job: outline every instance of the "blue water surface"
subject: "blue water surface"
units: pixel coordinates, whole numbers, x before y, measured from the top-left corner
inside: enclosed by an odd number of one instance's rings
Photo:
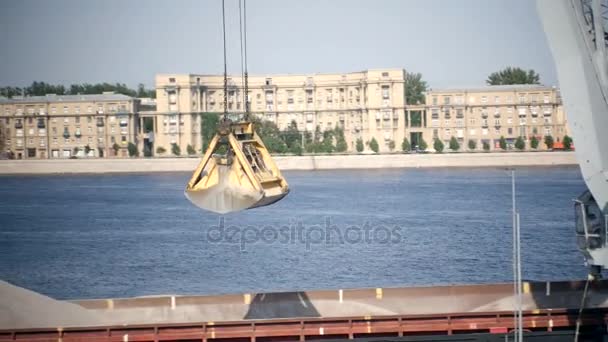
[[[183,195],[184,186],[189,177],[187,173],[91,175],[0,176],[0,279],[61,299],[119,297],[161,294],[208,294],[345,288],[503,282],[512,280],[511,180],[509,170],[488,168],[454,168],[447,169],[368,170],[285,172],[292,191],[285,199],[274,205],[220,217],[200,210],[191,205]],[[523,277],[532,280],[583,279],[587,273],[575,244],[572,200],[586,189],[578,167],[531,167],[517,169],[517,202],[521,213]]]

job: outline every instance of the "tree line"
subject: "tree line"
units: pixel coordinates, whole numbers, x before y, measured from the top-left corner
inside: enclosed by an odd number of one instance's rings
[[[88,83],[76,84],[72,84],[69,86],[49,84],[51,83],[34,81],[31,85],[24,87],[16,87],[10,86],[0,87],[0,96],[10,98],[17,96],[43,96],[47,94],[65,95],[92,94],[100,94],[104,92],[112,91],[116,93],[134,97],[147,97],[156,98],[156,93],[154,89],[147,89],[144,84],[140,83],[136,89],[132,89],[123,83],[107,83],[107,82],[92,84]]]

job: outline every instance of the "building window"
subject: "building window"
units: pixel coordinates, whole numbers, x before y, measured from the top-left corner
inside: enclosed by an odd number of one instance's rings
[[[508,130],[508,135],[512,135],[513,133],[513,128],[509,127]]]
[[[176,79],[172,77],[170,78],[169,79],[170,84],[171,83],[175,83],[176,81]]]
[[[389,75],[389,73],[387,72],[382,72],[382,77],[388,77]]]
[[[450,98],[449,96],[445,96],[443,97],[444,101],[444,105],[450,105]]]
[[[499,104],[500,102],[500,97],[499,96],[495,96],[495,104]]]
[[[487,103],[487,96],[482,96],[481,99],[481,103]]]
[[[437,96],[433,96],[432,99],[432,103],[433,105],[437,105],[438,101]]]
[[[389,86],[385,85],[383,85],[382,88],[382,98],[386,100],[389,99]]]

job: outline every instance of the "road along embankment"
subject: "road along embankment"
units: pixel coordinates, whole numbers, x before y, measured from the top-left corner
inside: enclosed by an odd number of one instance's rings
[[[331,155],[278,156],[274,159],[281,170],[314,170],[412,168],[453,167],[507,167],[532,166],[576,165],[577,161],[574,152],[506,152],[504,153],[457,153],[435,154],[392,154],[372,155],[368,154],[346,155]],[[74,173],[137,173],[160,172],[189,172],[195,169],[201,158],[162,158],[87,159],[0,160],[0,174],[51,174]]]

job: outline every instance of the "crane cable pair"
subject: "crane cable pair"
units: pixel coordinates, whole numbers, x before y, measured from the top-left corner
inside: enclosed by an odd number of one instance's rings
[[[254,129],[254,125],[250,120],[250,111],[248,97],[247,49],[246,38],[246,9],[245,0],[239,0],[239,19],[241,58],[241,77],[245,103],[243,119],[237,122],[232,122],[229,117],[228,108],[228,87],[225,6],[225,0],[222,0],[222,18],[224,62],[223,99],[224,104],[223,117],[218,124],[217,131],[186,187],[185,192],[186,197],[195,205],[204,210],[222,214],[269,205],[281,200],[289,193],[289,186],[279,170],[261,139]]]
[[[245,112],[244,119],[246,122],[249,118],[248,80],[247,61],[247,51],[246,16],[246,0],[239,0],[239,34],[240,46],[241,68],[241,75],[242,87],[244,95],[244,106]],[[222,22],[223,44],[224,71],[223,86],[224,94],[223,98],[224,108],[223,119],[228,121],[228,86],[227,63],[226,31],[225,0],[222,0]]]

